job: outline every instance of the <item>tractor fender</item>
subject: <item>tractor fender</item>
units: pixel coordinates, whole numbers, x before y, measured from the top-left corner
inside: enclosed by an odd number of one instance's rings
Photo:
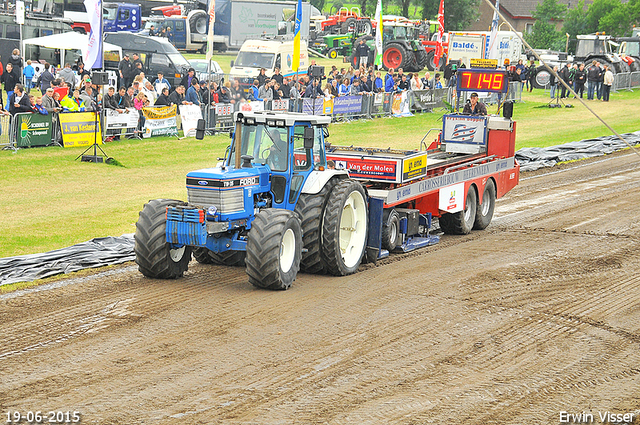
[[[328,169],[323,171],[312,171],[309,175],[304,184],[302,188],[301,193],[310,194],[315,194],[319,193],[331,178],[335,177],[340,178],[347,178],[350,176],[346,170],[332,170]]]

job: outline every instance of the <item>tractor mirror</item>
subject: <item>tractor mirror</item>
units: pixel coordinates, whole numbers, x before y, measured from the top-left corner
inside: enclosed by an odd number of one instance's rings
[[[305,127],[304,130],[304,149],[312,149],[314,145],[314,139],[315,135],[314,128],[312,127]]]
[[[232,59],[230,62],[230,66],[233,67],[234,66],[234,62]]]

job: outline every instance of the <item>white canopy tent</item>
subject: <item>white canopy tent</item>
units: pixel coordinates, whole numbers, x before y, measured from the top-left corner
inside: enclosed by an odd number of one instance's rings
[[[60,50],[60,61],[62,67],[65,63],[65,51],[74,49],[82,51],[82,56],[85,57],[86,52],[88,45],[88,35],[73,31],[65,33],[57,34],[42,37],[26,39],[22,41],[22,52],[26,51],[26,45],[31,45]],[[118,52],[118,57],[122,58],[122,47],[105,42],[103,46],[103,52]]]

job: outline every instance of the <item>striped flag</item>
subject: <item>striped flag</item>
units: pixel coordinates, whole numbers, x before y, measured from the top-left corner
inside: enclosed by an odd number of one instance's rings
[[[206,57],[207,63],[210,63],[212,57],[213,51],[213,37],[214,33],[215,13],[215,0],[210,0],[209,9],[209,26],[207,40],[207,46]]]
[[[102,0],[84,0],[84,4],[89,18],[90,30],[88,41],[88,46],[83,59],[85,65],[85,69],[101,69],[103,66],[103,51],[102,28]]]
[[[499,17],[498,12],[500,5],[500,0],[496,0],[496,9],[494,13],[491,25],[491,30],[489,42],[487,44],[487,50],[485,53],[485,57],[495,59],[498,57],[496,49],[494,55],[494,48],[495,42],[497,38],[497,34],[499,23]]]
[[[443,44],[444,30],[444,0],[441,0],[439,8],[438,19],[438,29],[437,42],[434,60],[435,69],[437,70],[439,66],[440,59],[444,52]]]
[[[302,17],[302,0],[298,0],[298,3],[296,9],[296,14],[294,32],[294,44],[293,48],[292,69],[294,71],[297,73],[299,68],[300,62],[300,51],[301,35],[300,33]]]
[[[383,31],[382,8],[382,0],[378,0],[376,9],[375,14],[375,19],[377,26],[375,41],[376,54],[375,59],[375,64],[378,68],[382,67],[383,40]]]

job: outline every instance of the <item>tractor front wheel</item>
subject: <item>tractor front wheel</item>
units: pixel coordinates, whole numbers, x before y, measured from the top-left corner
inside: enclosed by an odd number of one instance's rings
[[[260,288],[276,290],[285,290],[289,288],[296,277],[300,267],[302,244],[302,233],[300,221],[297,215],[291,211],[278,209],[267,209],[262,211],[255,217],[248,235],[246,260],[246,270],[251,284]]]
[[[135,252],[135,260],[139,267],[139,271],[147,277],[162,279],[173,279],[181,277],[188,268],[188,264],[191,258],[191,246],[176,247],[166,242],[166,207],[186,204],[184,202],[167,199],[159,199],[148,202],[139,214],[139,218],[136,225],[134,252]]]

